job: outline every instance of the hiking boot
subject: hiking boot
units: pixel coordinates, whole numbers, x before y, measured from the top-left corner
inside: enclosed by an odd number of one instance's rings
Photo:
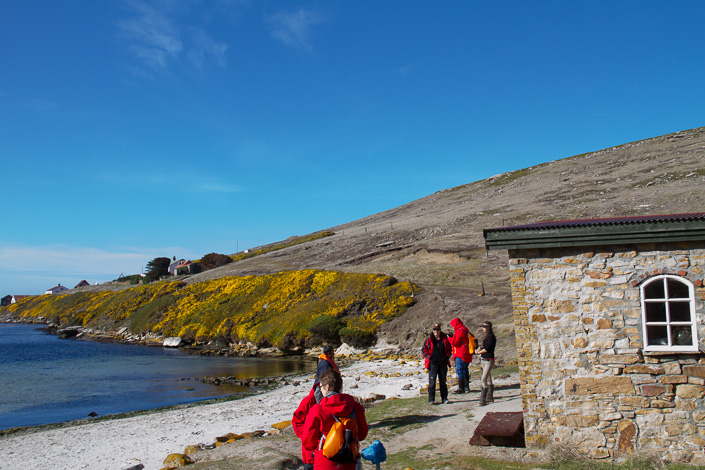
[[[487,405],[486,396],[487,398],[488,389],[486,388],[482,388],[481,390],[480,397],[480,401],[479,406],[485,406]]]
[[[461,382],[457,390],[453,391],[454,394],[461,394],[465,393],[464,382],[465,381]]]
[[[435,402],[435,400],[433,399],[429,399],[428,402],[430,404],[434,404]]]
[[[449,402],[450,401],[446,398],[447,399],[443,399],[441,403],[442,404],[448,404]]]
[[[464,393],[470,393],[469,381],[469,377],[466,377],[464,382],[465,388]]]

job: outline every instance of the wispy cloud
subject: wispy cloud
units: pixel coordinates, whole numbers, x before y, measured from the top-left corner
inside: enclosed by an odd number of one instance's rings
[[[114,173],[102,175],[106,181],[117,183],[122,187],[128,186],[139,187],[158,187],[160,191],[168,188],[179,187],[181,191],[194,192],[228,193],[245,192],[246,188],[236,184],[225,182],[220,179],[207,175],[200,175],[192,173],[170,173],[156,172],[152,173],[145,172],[141,173]]]
[[[158,10],[143,2],[135,1],[129,4],[138,16],[118,23],[118,28],[122,36],[129,44],[129,49],[136,58],[151,68],[158,69],[166,68],[170,60],[176,60],[183,48],[177,23],[163,11]]]
[[[267,18],[267,22],[270,27],[270,34],[287,46],[299,50],[312,51],[311,36],[312,30],[314,26],[321,23],[325,20],[322,15],[314,11],[300,8],[296,11],[290,12],[281,11]]]
[[[168,4],[162,2],[158,8],[145,1],[139,0],[131,0],[128,4],[132,17],[117,24],[119,36],[126,45],[128,52],[144,69],[131,67],[136,75],[145,75],[145,70],[156,71],[168,71],[172,66],[186,62],[201,71],[209,60],[219,66],[226,66],[226,53],[229,46],[212,38],[203,28],[189,24],[192,18],[186,4],[169,9]]]
[[[210,37],[201,28],[192,28],[191,37],[193,45],[187,52],[187,57],[196,68],[203,69],[204,65],[208,59],[212,59],[218,65],[222,67],[226,65],[226,54],[228,47],[226,44],[217,42]]]
[[[204,183],[197,184],[193,186],[193,190],[200,192],[226,193],[245,192],[245,188],[235,185],[218,183],[216,182],[202,182]]]
[[[52,100],[32,99],[27,102],[27,107],[36,110],[40,111],[44,111],[51,110],[57,108],[57,103]]]
[[[413,67],[410,65],[405,65],[407,66],[402,66],[395,69],[394,73],[401,75],[406,75],[412,71]]]
[[[140,273],[148,261],[159,256],[177,254],[184,256],[184,247],[142,247],[138,248],[127,247],[110,250],[88,247],[61,245],[39,246],[9,245],[0,245],[0,280],[3,286],[18,291],[8,292],[14,294],[39,294],[59,283],[71,288],[84,278],[91,283],[109,281],[115,279],[121,274],[131,274]]]

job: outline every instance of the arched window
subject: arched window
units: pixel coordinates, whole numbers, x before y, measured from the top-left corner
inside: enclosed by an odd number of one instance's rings
[[[651,278],[642,284],[641,289],[642,322],[644,345],[644,351],[698,351],[697,327],[695,319],[694,296],[694,287],[690,282],[680,277],[669,275],[662,275]]]

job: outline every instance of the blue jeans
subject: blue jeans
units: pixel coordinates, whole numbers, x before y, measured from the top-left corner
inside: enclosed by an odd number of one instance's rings
[[[455,359],[456,371],[459,384],[463,384],[464,382],[463,380],[469,378],[469,363],[464,361],[461,358],[457,357]]]

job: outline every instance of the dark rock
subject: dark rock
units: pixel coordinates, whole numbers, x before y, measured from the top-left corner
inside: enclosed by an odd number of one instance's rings
[[[79,334],[80,330],[77,328],[66,328],[58,330],[58,337],[61,339],[66,339],[75,337]]]
[[[122,470],[142,470],[144,469],[144,465],[140,463],[135,465],[128,467]]]

